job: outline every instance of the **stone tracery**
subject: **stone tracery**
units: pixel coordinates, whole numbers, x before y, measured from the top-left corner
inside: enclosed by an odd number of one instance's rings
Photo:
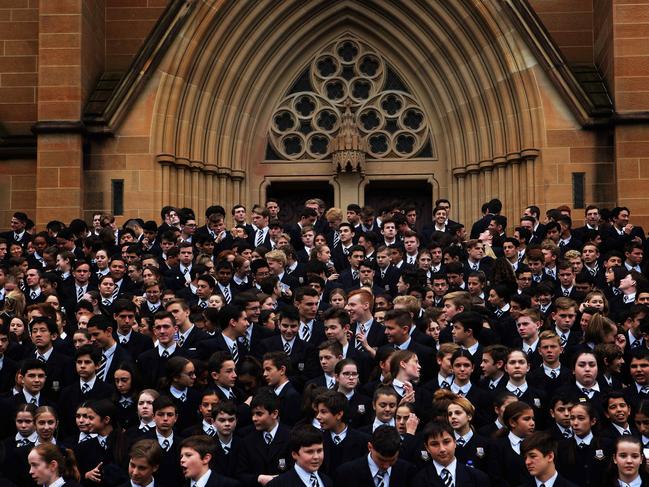
[[[322,160],[331,158],[333,142],[341,128],[341,123],[345,107],[350,107],[356,127],[366,143],[368,158],[393,158],[400,159],[417,157],[430,141],[429,127],[423,110],[404,84],[388,65],[384,58],[368,45],[355,37],[347,35],[329,44],[316,55],[303,75],[278,105],[272,116],[269,131],[269,143],[276,158],[292,160]]]

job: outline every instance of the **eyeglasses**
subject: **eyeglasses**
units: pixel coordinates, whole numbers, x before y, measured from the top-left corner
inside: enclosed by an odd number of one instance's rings
[[[354,377],[358,377],[358,372],[342,372],[341,375],[345,377],[349,377],[353,378]]]

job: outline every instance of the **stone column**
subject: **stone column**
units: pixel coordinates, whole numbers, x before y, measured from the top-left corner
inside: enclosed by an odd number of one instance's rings
[[[47,0],[39,0],[39,13],[38,121],[33,130],[38,135],[37,150],[36,198],[36,222],[40,230],[49,220],[57,219],[65,222],[81,217],[83,205],[82,183],[83,177],[83,128],[80,122],[82,106],[82,1],[54,2]]]

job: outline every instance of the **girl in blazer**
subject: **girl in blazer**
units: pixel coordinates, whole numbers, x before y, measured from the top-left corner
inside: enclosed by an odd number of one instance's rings
[[[30,466],[29,473],[37,485],[47,487],[63,479],[64,483],[56,483],[62,487],[78,487],[79,473],[74,458],[74,454],[69,450],[62,451],[55,445],[51,443],[41,443],[30,451],[28,458]]]
[[[520,447],[523,440],[534,432],[535,428],[534,409],[523,401],[516,401],[507,406],[503,415],[503,420],[505,427],[491,445],[491,449],[488,460],[488,471],[494,485],[501,485],[509,487],[516,487],[532,479],[528,472],[523,458],[520,453]]]
[[[463,397],[457,397],[447,406],[448,421],[453,429],[456,443],[456,449],[455,454],[459,462],[465,465],[475,467],[486,472],[487,464],[487,460],[486,456],[489,450],[489,440],[475,432],[471,424],[473,418],[475,413],[475,408],[469,400]]]
[[[122,362],[117,368],[114,373],[115,392],[113,395],[113,402],[117,408],[116,419],[117,423],[123,430],[127,430],[131,427],[138,425],[139,420],[137,409],[137,397],[142,387],[138,371],[129,362]]]
[[[618,438],[615,444],[613,456],[614,470],[615,478],[608,484],[616,487],[620,485],[640,485],[644,486],[649,484],[649,476],[646,465],[646,460],[643,454],[642,442],[637,437],[629,436],[623,436]]]
[[[602,479],[605,478],[607,467],[610,463],[610,459],[612,451],[612,444],[611,440],[599,436],[592,430],[597,421],[595,407],[590,402],[579,402],[572,407],[570,414],[571,426],[574,434],[573,438],[567,439],[560,443],[557,465],[557,469],[562,476],[581,487],[593,487],[602,485]]]

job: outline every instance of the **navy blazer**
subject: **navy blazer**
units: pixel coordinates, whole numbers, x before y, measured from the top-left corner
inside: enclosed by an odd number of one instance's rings
[[[464,465],[458,460],[456,464],[456,469],[455,476],[453,480],[454,485],[458,487],[491,487],[491,482],[488,476],[479,469],[468,467]],[[445,487],[445,483],[438,474],[434,464],[430,461],[424,468],[417,473],[412,481],[411,487]]]
[[[272,481],[267,484],[270,487],[305,487],[304,483],[299,476],[294,468],[293,468],[287,472],[277,476]],[[324,487],[333,487],[333,483],[331,479],[323,473],[317,472],[320,478],[324,484]]]
[[[336,486],[343,486],[347,485],[357,487],[375,487],[374,479],[372,477],[368,462],[367,455],[363,456],[343,464],[336,469],[334,477],[334,482]],[[415,471],[414,465],[402,460],[398,460],[391,468],[389,483],[384,487],[410,487]]]
[[[237,477],[245,487],[258,487],[257,477],[261,474],[274,475],[288,471],[291,467],[293,462],[289,449],[289,428],[280,423],[271,444],[266,444],[261,431],[253,431],[243,439],[237,462]]]
[[[346,435],[343,441],[336,445],[333,441],[329,431],[323,432],[324,457],[324,461],[321,468],[322,471],[331,475],[336,468],[346,462],[354,460],[367,454],[368,450],[367,446],[371,436],[354,429],[348,427]]]

